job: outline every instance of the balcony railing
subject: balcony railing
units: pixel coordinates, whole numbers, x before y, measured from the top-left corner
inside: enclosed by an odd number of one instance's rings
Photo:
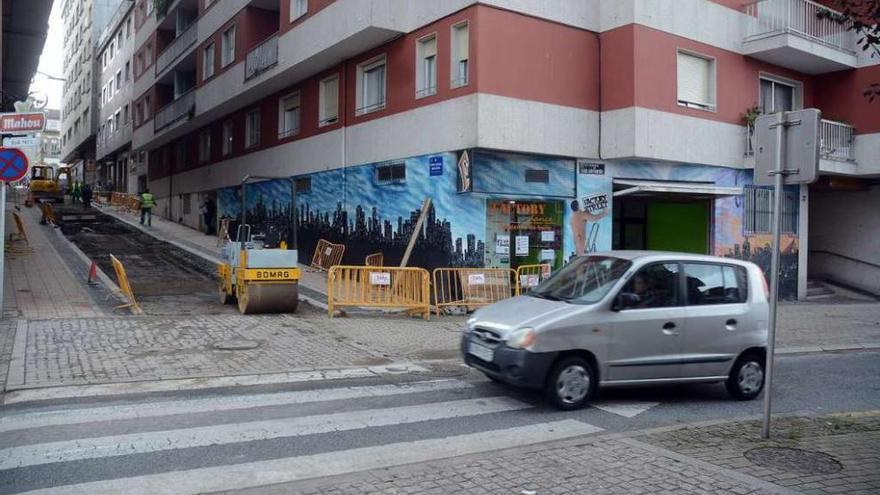
[[[850,25],[841,23],[820,14],[840,15],[838,13],[822,5],[809,0],[761,0],[745,6],[745,13],[756,20],[748,23],[746,35],[746,41],[750,38],[760,38],[775,34],[791,33],[832,47],[850,53],[854,53],[856,46],[856,33],[848,29]]]
[[[157,75],[163,71],[187,49],[194,44],[197,38],[197,32],[196,28],[197,22],[193,22],[162,51],[157,57],[155,65],[155,72]]]
[[[191,88],[190,90],[157,111],[154,117],[154,131],[158,131],[176,121],[188,116],[194,111],[195,103],[195,91]]]
[[[246,81],[264,72],[277,64],[278,60],[278,35],[276,34],[268,38],[248,52],[245,61],[245,79]]]
[[[819,136],[819,152],[821,158],[831,160],[852,162],[855,161],[855,148],[854,127],[844,123],[824,119],[820,121]],[[750,156],[754,154],[755,138],[754,127],[750,123],[747,127],[745,146],[745,155]]]

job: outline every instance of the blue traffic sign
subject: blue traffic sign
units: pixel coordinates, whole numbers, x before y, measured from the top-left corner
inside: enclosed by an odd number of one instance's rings
[[[25,154],[16,148],[0,148],[0,181],[13,182],[17,181],[26,175],[28,168],[28,160]]]
[[[440,156],[434,156],[429,158],[429,176],[443,176],[443,158]]]

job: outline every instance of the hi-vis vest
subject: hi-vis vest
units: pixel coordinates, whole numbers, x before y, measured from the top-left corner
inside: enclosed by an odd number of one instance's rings
[[[154,208],[155,204],[152,193],[143,193],[141,196],[142,201],[141,206],[142,208],[149,209]]]

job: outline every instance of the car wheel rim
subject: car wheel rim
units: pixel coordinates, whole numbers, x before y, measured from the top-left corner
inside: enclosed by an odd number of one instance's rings
[[[573,404],[582,400],[588,393],[590,386],[590,379],[586,369],[582,366],[578,365],[573,365],[562,370],[557,378],[556,387],[558,397],[564,404]]]
[[[746,394],[756,393],[761,388],[763,381],[763,372],[759,363],[752,361],[744,364],[740,369],[738,379],[738,384],[741,391]]]

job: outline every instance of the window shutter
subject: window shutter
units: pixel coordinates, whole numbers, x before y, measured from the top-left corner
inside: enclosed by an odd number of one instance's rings
[[[456,47],[457,51],[456,56],[458,61],[469,59],[469,25],[463,25],[455,29],[456,41]]]
[[[300,94],[298,93],[293,95],[286,98],[284,108],[287,112],[288,111],[300,106]]]
[[[326,81],[324,84],[324,92],[325,96],[324,101],[324,110],[323,115],[325,119],[336,117],[338,116],[338,79],[336,78]]]
[[[685,102],[702,104],[707,105],[711,104],[710,93],[710,61],[703,58],[683,53],[678,53],[677,72],[678,70],[678,100]]]
[[[422,58],[428,58],[432,56],[436,56],[436,37],[422,42]]]

